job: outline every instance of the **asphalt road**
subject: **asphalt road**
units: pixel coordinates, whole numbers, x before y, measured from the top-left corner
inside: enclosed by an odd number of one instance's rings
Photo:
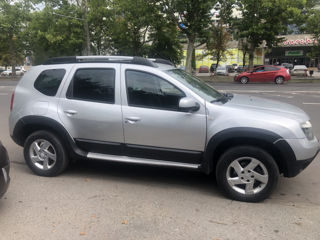
[[[50,239],[195,239],[303,239],[320,240],[320,155],[304,172],[292,179],[281,178],[278,186],[272,197],[261,203],[251,204],[228,200],[219,192],[213,178],[196,172],[90,161],[78,163],[62,175],[54,178],[39,177],[32,174],[24,163],[22,149],[13,143],[8,134],[8,121],[10,98],[15,82],[0,80],[0,139],[8,149],[11,162],[11,185],[4,199],[0,200],[0,240],[19,239],[27,240]],[[291,103],[305,110],[311,117],[316,135],[320,136],[320,84],[288,84],[281,86],[270,84],[251,84],[247,85],[231,84],[214,84],[217,89],[237,93],[249,94]]]

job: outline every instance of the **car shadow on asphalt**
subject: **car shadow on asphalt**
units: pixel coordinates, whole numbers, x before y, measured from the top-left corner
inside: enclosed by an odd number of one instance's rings
[[[79,160],[71,166],[63,175],[65,177],[82,176],[85,178],[90,177],[92,180],[96,178],[100,180],[102,179],[109,180],[107,179],[115,180],[118,182],[131,183],[150,186],[151,185],[162,187],[174,186],[193,191],[199,191],[206,195],[215,196],[219,198],[225,198],[219,190],[214,176],[195,171],[164,167],[157,167],[141,165],[107,162],[92,160]]]

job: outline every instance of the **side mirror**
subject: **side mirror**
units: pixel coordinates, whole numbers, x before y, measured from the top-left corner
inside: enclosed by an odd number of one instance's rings
[[[179,107],[182,111],[187,112],[194,112],[199,110],[200,108],[200,104],[198,103],[194,100],[192,98],[184,97],[185,98],[181,98],[179,102]]]

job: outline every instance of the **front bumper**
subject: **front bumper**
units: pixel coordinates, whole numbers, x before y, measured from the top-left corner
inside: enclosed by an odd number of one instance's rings
[[[284,139],[280,139],[282,140],[276,142],[275,145],[278,150],[280,154],[279,158],[279,164],[284,176],[287,177],[294,177],[296,176],[308,166],[316,157],[320,151],[320,147],[319,144],[315,145],[313,145],[313,148],[306,149],[298,148],[292,148],[292,145],[288,143],[288,141]],[[303,152],[306,157],[307,152],[312,153],[312,157],[301,158],[301,152],[302,154]],[[294,149],[299,152],[298,154],[293,151],[293,149]]]

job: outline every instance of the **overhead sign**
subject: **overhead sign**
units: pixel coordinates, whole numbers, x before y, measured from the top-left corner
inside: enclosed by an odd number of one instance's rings
[[[316,39],[312,39],[306,36],[306,37],[298,39],[290,40],[285,40],[283,43],[284,46],[290,46],[303,45],[307,46],[309,45],[313,45],[317,44],[317,40]]]
[[[303,56],[303,50],[293,50],[291,51],[285,51],[285,56]]]

